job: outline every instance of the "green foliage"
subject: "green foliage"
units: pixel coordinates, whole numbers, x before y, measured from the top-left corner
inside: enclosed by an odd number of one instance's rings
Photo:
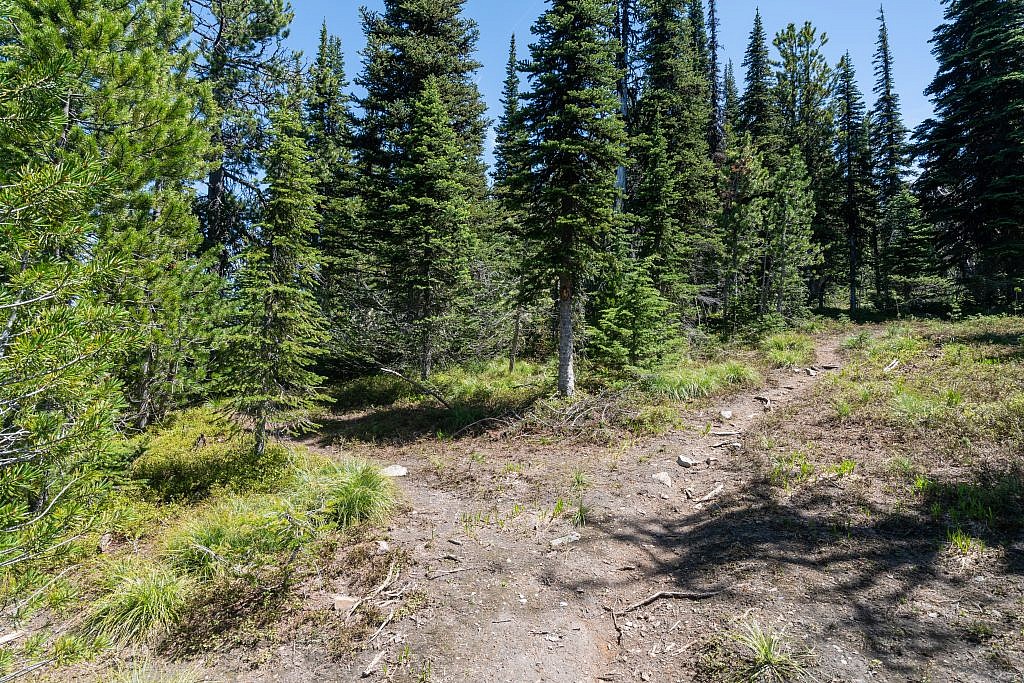
[[[1020,238],[1020,227],[1024,222],[1024,197],[1019,190],[1024,173],[1024,141],[1018,133],[1024,126],[1024,7],[1020,2],[949,0],[946,4],[944,19],[932,38],[939,71],[925,93],[931,97],[936,113],[918,127],[915,136],[923,170],[916,184],[926,214],[941,231],[942,253],[948,263],[957,268],[969,284],[976,302],[984,306],[1014,304],[1020,297],[1024,243]]]
[[[764,628],[756,621],[749,621],[742,629],[730,633],[729,637],[743,648],[746,664],[739,672],[737,680],[753,683],[785,683],[803,678],[806,674],[806,665],[812,657],[809,652],[795,652],[784,632]]]
[[[298,547],[311,532],[310,524],[301,510],[297,509],[286,499],[278,496],[266,495],[262,496],[229,496],[215,501],[171,530],[166,534],[164,549],[165,558],[171,566],[187,575],[206,580],[222,576],[237,577],[249,577],[265,565],[273,563],[272,556],[282,551]]]
[[[761,347],[768,361],[775,367],[793,367],[810,365],[814,360],[814,341],[808,336],[796,333],[787,332],[773,335],[763,341]]]
[[[321,256],[311,241],[318,221],[316,182],[306,161],[308,152],[299,120],[286,101],[273,113],[272,143],[264,159],[269,190],[258,231],[239,258],[241,265],[237,274],[236,310],[226,336],[220,388],[235,410],[253,420],[256,456],[261,456],[266,446],[269,422],[292,429],[309,425],[309,413],[320,396],[316,390],[322,379],[309,369],[326,338],[322,311],[313,292]]]
[[[788,490],[807,481],[814,475],[815,467],[803,451],[795,451],[784,456],[779,457],[774,464],[768,478],[775,485]]]
[[[752,386],[761,381],[761,376],[755,369],[736,361],[728,361],[721,363],[715,363],[706,365],[684,364],[666,367],[655,372],[645,380],[652,393],[677,400],[691,400],[710,396],[732,387]]]
[[[211,408],[194,408],[172,416],[167,423],[153,429],[142,441],[141,453],[131,466],[129,472],[134,479],[144,482],[164,500],[202,497],[217,487],[235,491],[267,491],[280,481],[289,463],[289,454],[282,445],[271,444],[257,456],[253,436]]]
[[[113,561],[104,578],[106,591],[92,606],[82,628],[83,632],[94,637],[103,637],[122,645],[140,642],[156,631],[165,631],[177,622],[187,604],[191,588],[190,582],[162,564],[133,558]]]
[[[3,323],[0,329],[0,547],[5,572],[22,569],[18,564],[52,549],[64,539],[89,530],[104,501],[121,455],[117,429],[125,398],[116,372],[136,337],[126,310],[107,299],[102,292],[124,277],[126,263],[115,255],[94,256],[99,224],[96,209],[114,187],[113,168],[90,149],[70,150],[65,134],[72,123],[64,109],[66,92],[79,92],[74,67],[78,57],[69,51],[60,32],[52,29],[52,16],[37,17],[36,3],[4,3],[0,40],[0,302]]]
[[[378,467],[365,462],[352,460],[342,463],[324,482],[320,494],[323,498],[324,516],[340,528],[346,528],[363,523],[380,524],[388,518],[395,505],[395,488],[390,478],[383,475]]]
[[[187,668],[172,672],[157,671],[150,659],[143,659],[130,665],[123,665],[113,672],[109,683],[201,683],[206,676],[197,669]]]

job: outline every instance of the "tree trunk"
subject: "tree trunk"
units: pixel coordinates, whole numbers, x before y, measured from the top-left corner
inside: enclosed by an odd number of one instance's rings
[[[254,452],[257,459],[261,458],[265,451],[267,436],[267,425],[266,408],[261,408],[258,412],[254,429]]]
[[[520,339],[523,313],[521,308],[517,310],[514,322],[514,326],[509,355],[509,373],[512,374],[515,369]]]
[[[574,335],[572,318],[573,300],[573,285],[571,275],[564,273],[559,276],[559,300],[558,304],[559,320],[559,353],[558,386],[559,394],[564,397],[570,397],[574,394],[575,388],[574,365]]]

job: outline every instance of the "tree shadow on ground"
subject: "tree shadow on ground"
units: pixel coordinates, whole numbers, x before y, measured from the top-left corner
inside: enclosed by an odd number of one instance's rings
[[[426,437],[439,437],[457,439],[474,437],[511,419],[528,409],[528,405],[506,405],[492,406],[462,403],[454,403],[451,409],[426,405],[374,407],[364,410],[332,415],[318,419],[317,439],[321,445],[328,445],[339,440],[351,440],[390,444],[400,446],[412,443]]]
[[[989,546],[1007,549],[997,566],[985,565],[983,575],[997,574],[980,583],[972,571],[959,571],[948,553],[947,524],[932,521],[918,510],[867,509],[852,517],[838,505],[830,484],[819,484],[780,505],[769,481],[757,480],[735,493],[718,500],[712,507],[679,516],[648,517],[627,521],[610,519],[592,523],[597,544],[610,540],[644,550],[647,556],[636,574],[621,572],[601,580],[568,578],[569,590],[637,592],[636,582],[650,587],[652,592],[665,587],[661,580],[672,577],[671,589],[699,593],[719,590],[723,593],[713,599],[734,609],[752,605],[752,596],[765,595],[764,610],[782,609],[773,599],[779,595],[794,615],[822,629],[821,640],[835,635],[860,644],[867,658],[880,660],[889,670],[907,678],[932,659],[964,644],[964,631],[954,623],[956,614],[935,618],[919,611],[914,596],[927,595],[940,602],[960,599],[984,609],[991,607],[1012,614],[1021,597],[1024,560],[1014,536],[1020,529],[1019,509],[1017,522],[980,532]],[[565,585],[567,578],[560,573],[547,578]]]

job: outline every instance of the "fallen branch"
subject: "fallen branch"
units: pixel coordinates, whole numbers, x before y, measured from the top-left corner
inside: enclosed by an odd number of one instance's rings
[[[390,368],[382,367],[378,369],[383,373],[396,377],[406,382],[424,394],[431,396],[445,407],[446,409],[451,410],[452,406],[440,393],[422,383],[408,377],[400,372]]]
[[[455,569],[437,572],[433,574],[428,573],[425,577],[429,580],[433,580],[445,576],[462,572],[469,571],[475,569],[475,567],[464,567]]]
[[[722,590],[706,593],[694,593],[674,591],[661,591],[652,595],[644,600],[627,607],[624,611],[618,612],[617,616],[622,616],[653,603],[661,599],[674,599],[698,601],[709,599],[722,593]],[[613,610],[613,615],[617,614]]]
[[[364,670],[361,675],[364,678],[371,676],[374,672],[374,670],[384,656],[385,652],[384,650],[380,650],[376,655],[370,662]]]
[[[702,503],[708,501],[716,496],[721,493],[724,489],[724,485],[720,484],[709,493],[697,501],[697,503]]]

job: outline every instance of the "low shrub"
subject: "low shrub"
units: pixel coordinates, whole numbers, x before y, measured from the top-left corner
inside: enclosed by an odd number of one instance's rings
[[[393,482],[374,465],[358,460],[350,460],[342,463],[325,462],[298,471],[293,489],[293,499],[312,514],[342,529],[366,522],[377,525],[387,519],[395,504],[395,488]]]
[[[131,477],[144,482],[164,500],[203,497],[215,488],[221,487],[234,491],[267,491],[279,482],[288,464],[288,450],[279,444],[268,444],[262,456],[256,457],[253,436],[210,408],[189,409],[174,416],[169,423],[153,430],[144,441],[141,454],[130,466]]]
[[[104,578],[106,591],[93,605],[83,625],[83,632],[88,635],[106,639],[117,644],[126,644],[143,640],[155,631],[166,630],[178,620],[188,601],[191,583],[164,564],[131,558],[126,558],[113,564]]]

